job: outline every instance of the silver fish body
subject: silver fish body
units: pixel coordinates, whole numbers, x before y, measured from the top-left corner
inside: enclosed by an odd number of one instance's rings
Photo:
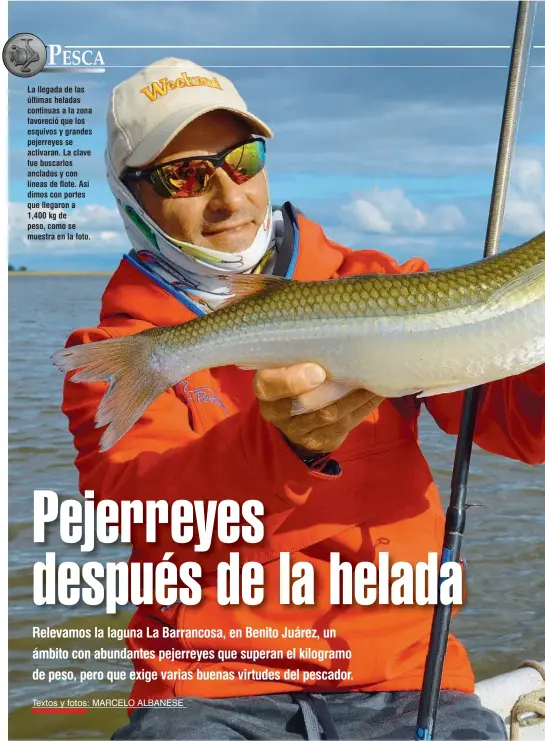
[[[323,405],[355,388],[364,388],[386,398],[415,394],[427,396],[454,391],[515,375],[545,363],[545,233],[520,246],[490,259],[456,269],[404,275],[365,275],[328,281],[304,283],[262,276],[234,276],[230,283],[238,298],[208,315],[181,325],[156,328],[133,336],[65,349],[54,356],[56,364],[64,370],[82,369],[71,380],[78,381],[108,380],[112,384],[97,414],[97,426],[110,425],[103,438],[104,450],[127,431],[159,393],[200,369],[229,365],[251,368],[277,367],[302,362],[318,362],[327,372],[327,382],[295,402],[294,413],[300,413]]]

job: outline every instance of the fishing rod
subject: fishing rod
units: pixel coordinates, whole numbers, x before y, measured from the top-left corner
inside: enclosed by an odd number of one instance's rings
[[[537,4],[537,0],[519,0],[518,7],[495,169],[484,249],[484,259],[498,253],[508,187],[511,163],[531,47],[531,39]],[[480,392],[480,387],[474,387],[465,392],[451,480],[451,495],[446,517],[441,564],[448,562],[458,563],[466,519],[467,484]],[[445,656],[449,634],[452,606],[442,604],[439,600],[435,606],[420,698],[415,737],[417,741],[433,739]]]

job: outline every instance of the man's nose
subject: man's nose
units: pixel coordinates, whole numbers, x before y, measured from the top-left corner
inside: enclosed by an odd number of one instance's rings
[[[240,209],[244,204],[246,197],[243,189],[232,180],[223,168],[218,168],[215,172],[211,184],[211,193],[207,207],[216,212],[221,211],[226,211],[233,213]]]

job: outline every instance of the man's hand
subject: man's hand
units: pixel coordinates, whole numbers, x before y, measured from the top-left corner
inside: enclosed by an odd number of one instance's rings
[[[319,386],[325,379],[325,371],[317,364],[305,363],[278,369],[268,369],[257,371],[254,380],[254,392],[260,403],[260,408],[263,418],[275,425],[283,434],[297,454],[302,457],[314,454],[331,452],[342,444],[351,430],[355,427],[381,403],[383,398],[365,390],[356,390],[318,410],[291,417],[292,402],[294,398]]]

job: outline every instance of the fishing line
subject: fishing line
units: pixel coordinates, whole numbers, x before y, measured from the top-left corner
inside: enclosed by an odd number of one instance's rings
[[[518,7],[495,169],[484,249],[484,258],[497,254],[502,230],[511,164],[530,54],[532,37],[537,7],[536,0],[519,0]],[[459,562],[466,517],[467,484],[479,399],[480,387],[475,387],[465,392],[451,482],[451,495],[446,518],[441,562]],[[420,698],[416,729],[414,738],[418,741],[433,739],[440,693],[442,674],[450,627],[452,607],[438,602],[435,606]]]

